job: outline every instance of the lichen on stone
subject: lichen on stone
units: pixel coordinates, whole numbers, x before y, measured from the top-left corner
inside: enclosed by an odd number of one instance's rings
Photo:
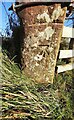
[[[40,23],[41,21],[41,20],[47,23],[49,23],[50,21],[50,23],[54,21],[55,20],[56,20],[61,16],[63,16],[64,12],[61,7],[62,6],[59,6],[55,9],[54,10],[51,15],[51,16],[50,18],[48,10],[43,12],[42,14],[38,14],[37,17],[37,19]],[[53,9],[52,6],[51,9]]]
[[[55,49],[53,47],[49,47],[48,49],[50,53]]]
[[[46,40],[49,40],[50,36],[51,38],[54,33],[54,29],[50,28],[52,27],[47,27],[45,30],[46,36]]]
[[[41,61],[43,57],[43,55],[36,54],[38,55],[34,56],[34,60],[39,61]]]
[[[49,11],[44,11],[44,13],[40,14],[37,15],[37,20],[38,18],[39,22],[42,20],[46,21],[47,23],[51,22],[50,16],[49,16],[47,12]]]
[[[58,8],[56,8],[53,12],[51,16],[52,22],[54,21],[52,20],[56,20],[61,16],[63,16],[64,12],[61,8],[61,6],[58,6]]]
[[[53,29],[51,28],[53,27],[46,27],[44,31],[40,32],[38,32],[38,38],[44,40],[44,39],[49,40],[50,36],[51,38],[52,36],[53,35],[55,30]]]

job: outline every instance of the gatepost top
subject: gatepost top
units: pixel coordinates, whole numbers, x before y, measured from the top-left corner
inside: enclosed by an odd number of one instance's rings
[[[32,2],[74,2],[74,0],[16,0],[16,2],[27,2],[25,3]]]

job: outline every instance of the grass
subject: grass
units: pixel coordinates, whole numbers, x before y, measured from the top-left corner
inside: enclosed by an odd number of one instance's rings
[[[1,105],[2,113],[2,119],[0,116],[0,119],[5,120],[16,120],[14,119],[23,120],[74,120],[74,111],[73,107],[74,107],[73,103],[74,89],[74,84],[73,79],[74,77],[72,71],[68,71],[64,73],[60,74],[59,74],[57,78],[54,78],[54,83],[53,85],[51,84],[46,85],[37,83],[33,80],[24,75],[24,74],[20,69],[17,64],[14,63],[14,61],[9,59],[6,54],[3,54],[2,57],[2,65],[0,68],[2,76],[1,79],[2,82],[1,83],[2,89],[1,87],[0,93],[2,93],[2,107]]]

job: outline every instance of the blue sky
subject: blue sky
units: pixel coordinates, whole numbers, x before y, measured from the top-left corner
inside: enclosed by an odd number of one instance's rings
[[[16,1],[14,0],[7,0],[7,1],[11,1],[9,2],[5,2],[6,0],[1,0],[3,1],[1,2],[0,3],[0,16],[1,14],[0,23],[0,30],[3,29],[3,31],[6,27],[7,21],[8,23],[8,18],[5,10],[2,4],[2,3],[3,2],[5,6],[8,13],[9,14],[11,14],[11,11],[8,11],[8,9],[12,4],[12,3]],[[67,26],[72,27],[73,25],[73,21],[71,20],[65,20],[64,25]],[[74,18],[74,15],[73,16]]]
[[[12,2],[3,2],[4,6],[5,4],[6,10],[5,12],[5,10],[3,4],[2,6],[2,2],[0,2],[0,12],[1,16],[0,21],[0,30],[3,29],[1,30],[5,30],[7,22],[8,22],[8,17],[6,13],[7,10],[8,15],[9,13],[9,15],[13,12],[9,11],[8,12],[8,8],[12,5]]]

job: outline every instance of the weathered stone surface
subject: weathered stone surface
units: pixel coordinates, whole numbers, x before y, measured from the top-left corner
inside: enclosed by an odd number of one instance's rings
[[[21,16],[23,22],[25,35],[24,42],[24,48],[22,52],[23,61],[23,66],[25,66],[24,70],[25,74],[31,77],[35,80],[39,82],[46,83],[53,83],[54,73],[55,71],[56,61],[59,49],[61,37],[63,27],[63,23],[65,16],[66,12],[66,8],[61,8],[61,5],[59,4],[52,4],[54,5],[47,6],[43,5],[39,6],[34,6],[28,7],[24,9],[20,12],[20,16]]]

